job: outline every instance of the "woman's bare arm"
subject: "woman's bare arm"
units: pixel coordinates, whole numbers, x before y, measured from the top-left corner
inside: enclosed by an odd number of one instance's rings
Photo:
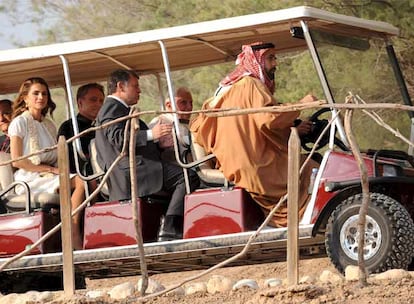
[[[22,159],[24,160],[14,161],[12,164],[14,167],[28,171],[33,172],[43,172],[48,173],[59,174],[58,168],[48,165],[41,164],[37,165],[33,164],[30,159]],[[20,137],[16,136],[11,136],[10,141],[10,148],[12,160],[13,159],[23,156],[23,141]]]

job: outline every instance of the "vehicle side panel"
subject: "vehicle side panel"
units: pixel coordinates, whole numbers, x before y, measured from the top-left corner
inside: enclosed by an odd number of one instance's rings
[[[90,206],[85,209],[84,248],[87,249],[129,245],[136,244],[136,236],[133,218],[132,206],[131,202],[123,203],[116,201],[115,202],[101,203]],[[144,242],[148,242],[156,240],[161,215],[164,213],[164,206],[160,203],[148,203],[148,201],[141,199],[137,199],[138,215],[138,220],[141,225]]]
[[[0,256],[4,256],[13,255],[19,253],[37,241],[45,233],[56,224],[59,220],[58,216],[42,211],[36,211],[28,215],[25,213],[6,215],[0,216]],[[60,250],[60,232],[57,232],[55,236],[50,237],[45,243],[33,249],[32,254],[52,252]]]
[[[331,198],[332,199],[336,194],[336,192],[325,192],[325,185],[330,182],[336,182],[354,180],[360,179],[360,172],[358,166],[358,164],[352,154],[335,152],[331,152],[328,157],[329,157],[321,177],[316,200],[312,215],[311,223],[314,224],[324,208]],[[365,162],[367,169],[368,176],[372,176],[374,171],[373,167],[373,163],[371,159],[365,157]]]
[[[256,229],[263,220],[263,214],[259,207],[243,189],[237,187],[232,189],[225,189],[201,190],[186,196],[184,215],[184,238],[190,238],[208,236],[232,233],[242,232]]]

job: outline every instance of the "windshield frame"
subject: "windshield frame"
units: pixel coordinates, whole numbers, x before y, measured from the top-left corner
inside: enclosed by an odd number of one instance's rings
[[[303,37],[306,41],[309,50],[326,99],[329,104],[335,104],[335,98],[328,80],[325,69],[321,60],[313,35],[313,30],[306,21],[302,20],[300,23],[303,31]],[[405,105],[412,106],[412,101],[408,92],[407,86],[396,56],[393,46],[390,40],[386,35],[382,37],[374,37],[377,39],[382,39],[384,43],[387,52],[388,60],[401,95],[401,99]],[[335,121],[331,128],[331,136],[329,144],[329,148],[332,149],[334,145],[334,139],[335,129],[337,129],[341,140],[349,147],[349,144],[344,129],[343,123],[338,115],[338,111],[334,108],[331,108],[331,116]],[[411,121],[410,132],[410,140],[413,141],[414,137],[414,113],[407,111],[408,114]],[[320,33],[325,33],[329,35],[337,35],[326,30],[319,28],[315,30]],[[361,40],[359,46],[354,48],[358,49],[361,48],[361,50],[366,48],[367,44],[364,44],[364,40]],[[337,41],[341,47],[351,48],[345,44],[347,41]],[[340,35],[351,40],[354,39],[352,35]],[[413,148],[409,147],[407,152],[411,155],[413,155]],[[333,45],[336,43],[327,43]],[[358,39],[361,37],[356,37],[354,38]],[[368,37],[366,38],[370,39],[373,37]]]

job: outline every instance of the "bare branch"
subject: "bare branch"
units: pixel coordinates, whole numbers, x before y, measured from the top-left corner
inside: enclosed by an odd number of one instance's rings
[[[377,113],[372,111],[362,110],[363,112],[364,113],[374,120],[377,124],[383,127],[387,130],[391,132],[392,134],[398,138],[399,138],[407,144],[412,147],[414,147],[414,143],[412,142],[404,136],[397,130],[394,129],[381,118]],[[360,103],[366,104],[366,103],[362,98],[357,95],[354,96],[357,102],[362,102]]]
[[[359,212],[358,223],[358,231],[359,235],[358,244],[358,255],[359,277],[359,283],[363,286],[367,286],[367,274],[365,266],[364,255],[365,234],[365,230],[366,216],[368,210],[370,194],[369,193],[369,187],[367,169],[365,163],[358,146],[354,135],[352,129],[352,116],[353,112],[350,108],[345,111],[344,125],[345,129],[347,138],[354,156],[357,161],[361,176],[362,195],[363,199]],[[347,103],[353,101],[353,95],[347,96]]]
[[[133,221],[135,228],[136,239],[140,261],[140,267],[142,279],[142,283],[140,292],[143,297],[148,286],[148,274],[144,248],[143,243],[143,239],[141,225],[139,221],[137,202],[137,196],[138,198],[137,189],[138,185],[137,185],[136,162],[135,153],[136,147],[135,149],[136,138],[135,136],[136,132],[139,128],[138,118],[133,118],[131,121],[129,145],[129,159],[130,167],[131,189],[131,201],[132,207]],[[131,107],[130,115],[136,111],[136,107]],[[126,134],[124,137],[126,138]]]

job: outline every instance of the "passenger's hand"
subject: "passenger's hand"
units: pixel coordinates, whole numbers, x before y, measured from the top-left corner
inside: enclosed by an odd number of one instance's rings
[[[167,148],[173,147],[174,143],[173,142],[173,138],[171,133],[170,135],[166,135],[159,138],[159,144],[160,148],[166,149]]]
[[[172,124],[168,124],[162,123],[161,122],[160,120],[157,124],[156,123],[152,129],[153,139],[156,140],[160,139],[162,136],[171,135],[172,133]]]
[[[310,94],[307,95],[300,100],[299,102],[302,103],[312,102],[318,100],[318,98]]]
[[[59,175],[59,169],[55,167],[53,167],[51,166],[48,171],[48,172],[53,174],[55,175]]]
[[[301,121],[299,125],[296,127],[298,132],[299,136],[302,136],[308,134],[312,131],[313,123],[310,121]]]

